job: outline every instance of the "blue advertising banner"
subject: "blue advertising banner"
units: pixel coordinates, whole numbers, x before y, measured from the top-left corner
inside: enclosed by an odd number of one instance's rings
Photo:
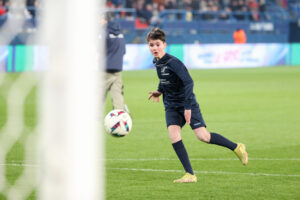
[[[49,53],[48,48],[44,46],[30,46],[18,45],[16,46],[0,46],[0,71],[11,72],[35,71],[42,71],[46,69],[48,64],[47,64],[49,59],[48,57]]]
[[[273,43],[269,44],[186,44],[168,45],[165,51],[180,59],[188,68],[198,69],[229,68],[267,67],[269,66],[288,65],[300,65],[300,61],[298,55],[300,44],[286,44]],[[43,71],[48,68],[49,54],[48,48],[44,46],[23,46],[0,46],[0,71],[5,72],[39,71]],[[124,63],[123,68],[125,71],[130,70],[141,70],[154,68],[153,62],[153,57],[150,52],[147,44],[128,44],[126,47],[126,53],[124,57]]]

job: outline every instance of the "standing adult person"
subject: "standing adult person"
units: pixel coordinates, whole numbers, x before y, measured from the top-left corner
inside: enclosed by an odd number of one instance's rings
[[[235,30],[233,34],[234,43],[242,44],[246,43],[247,39],[247,37],[245,31],[242,29],[239,28]]]
[[[105,75],[106,91],[106,95],[109,91],[112,101],[113,105],[113,109],[120,109],[124,110],[129,113],[128,107],[125,104],[123,93],[123,89],[124,87],[122,81],[123,62],[123,58],[126,52],[126,45],[125,41],[124,36],[121,31],[121,25],[112,19],[114,18],[108,14],[107,14],[105,19],[102,19],[101,23],[106,26],[106,71]]]

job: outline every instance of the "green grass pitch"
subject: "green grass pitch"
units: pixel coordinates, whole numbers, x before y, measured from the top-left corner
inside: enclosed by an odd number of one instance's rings
[[[184,173],[183,169],[172,148],[165,125],[164,112],[162,101],[158,104],[147,100],[148,92],[157,89],[158,80],[155,70],[124,72],[125,99],[130,109],[133,121],[133,128],[131,134],[123,138],[106,137],[106,199],[163,199],[201,199],[205,200],[210,199],[234,199],[238,200],[245,199],[261,200],[272,199],[300,199],[300,78],[300,67],[274,67],[270,68],[210,70],[189,70],[194,82],[194,90],[209,131],[217,132],[234,141],[246,143],[250,160],[246,167],[242,165],[232,152],[224,148],[203,143],[197,140],[189,126],[183,128],[182,137],[198,179],[197,184],[172,184],[173,179],[181,177]],[[112,108],[108,99],[107,111]]]
[[[193,168],[198,178],[198,182],[190,184],[175,184],[171,181],[182,176],[184,171],[171,146],[165,124],[163,102],[155,103],[147,100],[149,91],[157,89],[158,80],[155,70],[135,71],[127,71],[123,73],[124,90],[126,103],[129,107],[133,121],[133,130],[128,136],[121,138],[115,138],[105,133],[106,169],[105,194],[107,200],[156,200],[183,199],[248,200],[283,200],[300,199],[300,67],[267,67],[263,68],[200,70],[189,70],[194,82],[194,90],[209,131],[217,132],[236,142],[242,142],[246,144],[249,155],[249,163],[244,167],[232,152],[222,147],[206,144],[197,140],[189,126],[185,126],[182,131],[182,138],[190,157]],[[23,141],[27,136],[25,130],[23,136],[19,138],[10,151],[6,153],[6,163],[0,163],[6,171],[0,171],[5,174],[9,187],[14,185],[27,166],[22,164],[25,155]],[[24,123],[28,130],[33,130],[38,121],[36,111],[36,88],[35,87],[25,101]],[[18,74],[8,74],[5,80],[13,80],[0,84],[0,135],[6,122],[6,99],[10,86]],[[111,109],[111,103],[108,97],[104,115]],[[34,189],[27,199],[36,199]],[[6,199],[0,192],[0,200]]]

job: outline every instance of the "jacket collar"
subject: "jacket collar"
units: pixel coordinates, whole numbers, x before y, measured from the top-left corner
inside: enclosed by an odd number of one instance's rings
[[[164,53],[166,54],[160,59],[153,58],[155,59],[153,59],[153,63],[156,65],[164,64],[170,59],[170,55],[168,53]]]

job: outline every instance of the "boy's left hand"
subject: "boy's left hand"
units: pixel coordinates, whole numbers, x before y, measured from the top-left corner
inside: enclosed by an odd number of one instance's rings
[[[157,91],[153,91],[149,92],[150,96],[148,98],[149,101],[152,97],[153,102],[159,102],[159,97],[161,94],[161,92]]]
[[[190,124],[191,120],[191,110],[185,110],[184,112],[184,116],[187,124]]]

